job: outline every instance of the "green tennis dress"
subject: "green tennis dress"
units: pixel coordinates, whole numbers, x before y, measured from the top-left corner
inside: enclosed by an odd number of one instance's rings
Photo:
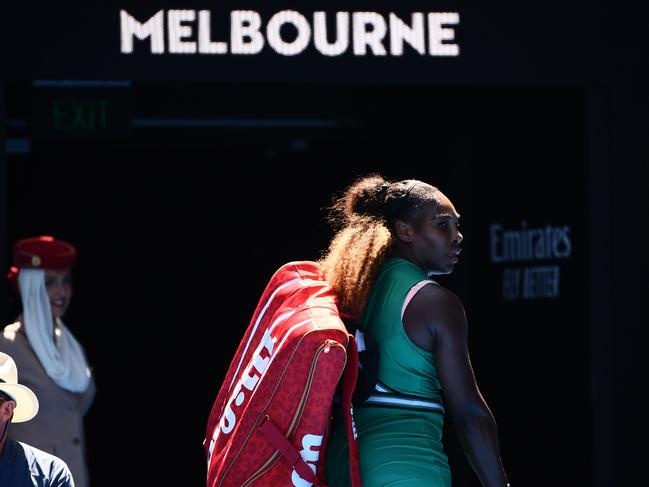
[[[407,336],[402,323],[402,308],[407,296],[423,281],[431,282],[421,268],[404,259],[391,258],[387,260],[372,290],[363,315],[363,325],[377,340],[379,347],[379,381],[374,391],[364,404],[354,405],[354,420],[358,435],[361,476],[364,487],[451,487],[451,477],[447,459],[442,446],[442,432],[444,415],[439,378],[435,368],[433,354],[420,348]],[[340,408],[335,406],[333,424],[326,455],[327,477],[330,487],[350,486],[348,451]]]

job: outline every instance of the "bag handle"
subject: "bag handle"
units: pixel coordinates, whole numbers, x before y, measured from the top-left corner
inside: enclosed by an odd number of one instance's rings
[[[290,466],[293,467],[300,477],[313,484],[317,484],[317,479],[315,474],[303,459],[299,453],[271,420],[269,416],[265,415],[258,426],[258,428],[271,445],[278,450],[287,461]]]

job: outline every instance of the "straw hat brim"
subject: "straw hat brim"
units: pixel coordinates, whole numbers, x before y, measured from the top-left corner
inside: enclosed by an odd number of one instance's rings
[[[39,403],[37,398],[33,392],[27,387],[20,384],[0,383],[0,389],[8,394],[15,399],[16,405],[13,416],[12,423],[26,422],[36,416],[39,408]]]

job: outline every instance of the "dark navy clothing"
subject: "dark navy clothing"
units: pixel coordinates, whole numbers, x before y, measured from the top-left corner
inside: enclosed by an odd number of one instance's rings
[[[23,443],[7,438],[5,446],[0,458],[0,487],[74,487],[72,476],[66,464],[59,458]]]

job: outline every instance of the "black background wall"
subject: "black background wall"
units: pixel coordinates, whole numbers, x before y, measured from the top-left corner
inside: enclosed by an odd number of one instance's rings
[[[458,34],[464,54],[457,60],[363,60],[277,59],[268,53],[251,63],[238,59],[216,63],[172,57],[157,60],[140,54],[127,61],[114,52],[116,11],[106,4],[85,10],[87,21],[63,30],[61,25],[84,16],[47,7],[49,16],[29,17],[27,6],[13,12],[12,46],[3,64],[7,148],[14,147],[5,157],[6,208],[2,258],[9,264],[11,242],[24,235],[53,233],[76,244],[81,252],[75,271],[75,297],[66,321],[85,347],[95,369],[100,392],[87,420],[92,485],[112,485],[116,471],[132,471],[124,484],[202,485],[204,477],[203,428],[221,380],[262,288],[276,267],[289,260],[317,258],[330,236],[320,210],[357,175],[376,171],[394,179],[416,177],[440,186],[462,214],[466,248],[456,272],[440,280],[464,300],[471,329],[470,347],[478,381],[498,421],[505,464],[513,485],[636,485],[638,480],[640,421],[640,315],[646,262],[636,256],[647,240],[637,229],[647,204],[641,172],[646,162],[645,75],[638,24],[620,6],[572,4],[533,10],[517,6],[458,6],[441,4],[434,9],[457,8],[463,19]],[[495,224],[506,229],[568,227],[572,250],[567,258],[497,263],[490,258],[490,232]],[[559,293],[549,298],[504,294],[505,272],[541,267],[559,268]],[[446,445],[457,485],[478,485],[447,423]],[[68,125],[80,103],[95,109],[94,125]],[[118,81],[104,84],[60,83],[61,79]],[[14,317],[16,302],[8,303],[3,322]],[[139,6],[133,11],[144,18],[155,10]],[[408,11],[433,9],[413,3]],[[93,26],[106,37],[91,36]]]
[[[356,176],[374,171],[396,179],[416,177],[435,183],[453,199],[463,217],[466,258],[453,276],[441,279],[465,300],[471,325],[471,345],[477,376],[500,424],[504,456],[512,479],[531,485],[548,485],[556,474],[543,469],[545,453],[552,449],[555,467],[574,483],[590,476],[589,363],[588,295],[581,283],[588,278],[588,255],[586,217],[586,95],[576,87],[460,88],[267,85],[251,87],[230,85],[137,83],[129,88],[135,120],[150,125],[107,140],[84,140],[79,134],[55,130],[32,142],[32,153],[9,158],[9,236],[53,233],[78,244],[81,255],[76,271],[77,293],[67,321],[86,347],[95,367],[100,393],[89,417],[89,451],[95,483],[101,485],[115,460],[103,453],[120,449],[123,441],[144,440],[164,447],[140,456],[170,465],[164,477],[191,485],[201,483],[204,473],[201,445],[205,422],[223,375],[262,290],[273,271],[285,261],[317,258],[330,237],[321,209]],[[557,264],[562,274],[559,292],[547,298],[504,295],[502,265],[491,261],[489,227],[495,223],[510,229],[570,226],[573,253],[564,262],[544,258],[542,264]],[[29,105],[29,100],[74,99],[79,90],[10,83],[10,112]],[[183,119],[191,125],[197,112],[210,112],[212,124],[223,123],[236,110],[252,127],[150,127],[154,121]],[[476,483],[450,429],[449,451],[459,485]],[[129,478],[143,484],[151,473],[136,467],[143,459],[133,456],[121,462],[135,468]],[[537,265],[528,260],[511,264],[518,269]],[[263,120],[275,120],[275,128],[260,127]],[[175,102],[153,107],[162,96]]]

